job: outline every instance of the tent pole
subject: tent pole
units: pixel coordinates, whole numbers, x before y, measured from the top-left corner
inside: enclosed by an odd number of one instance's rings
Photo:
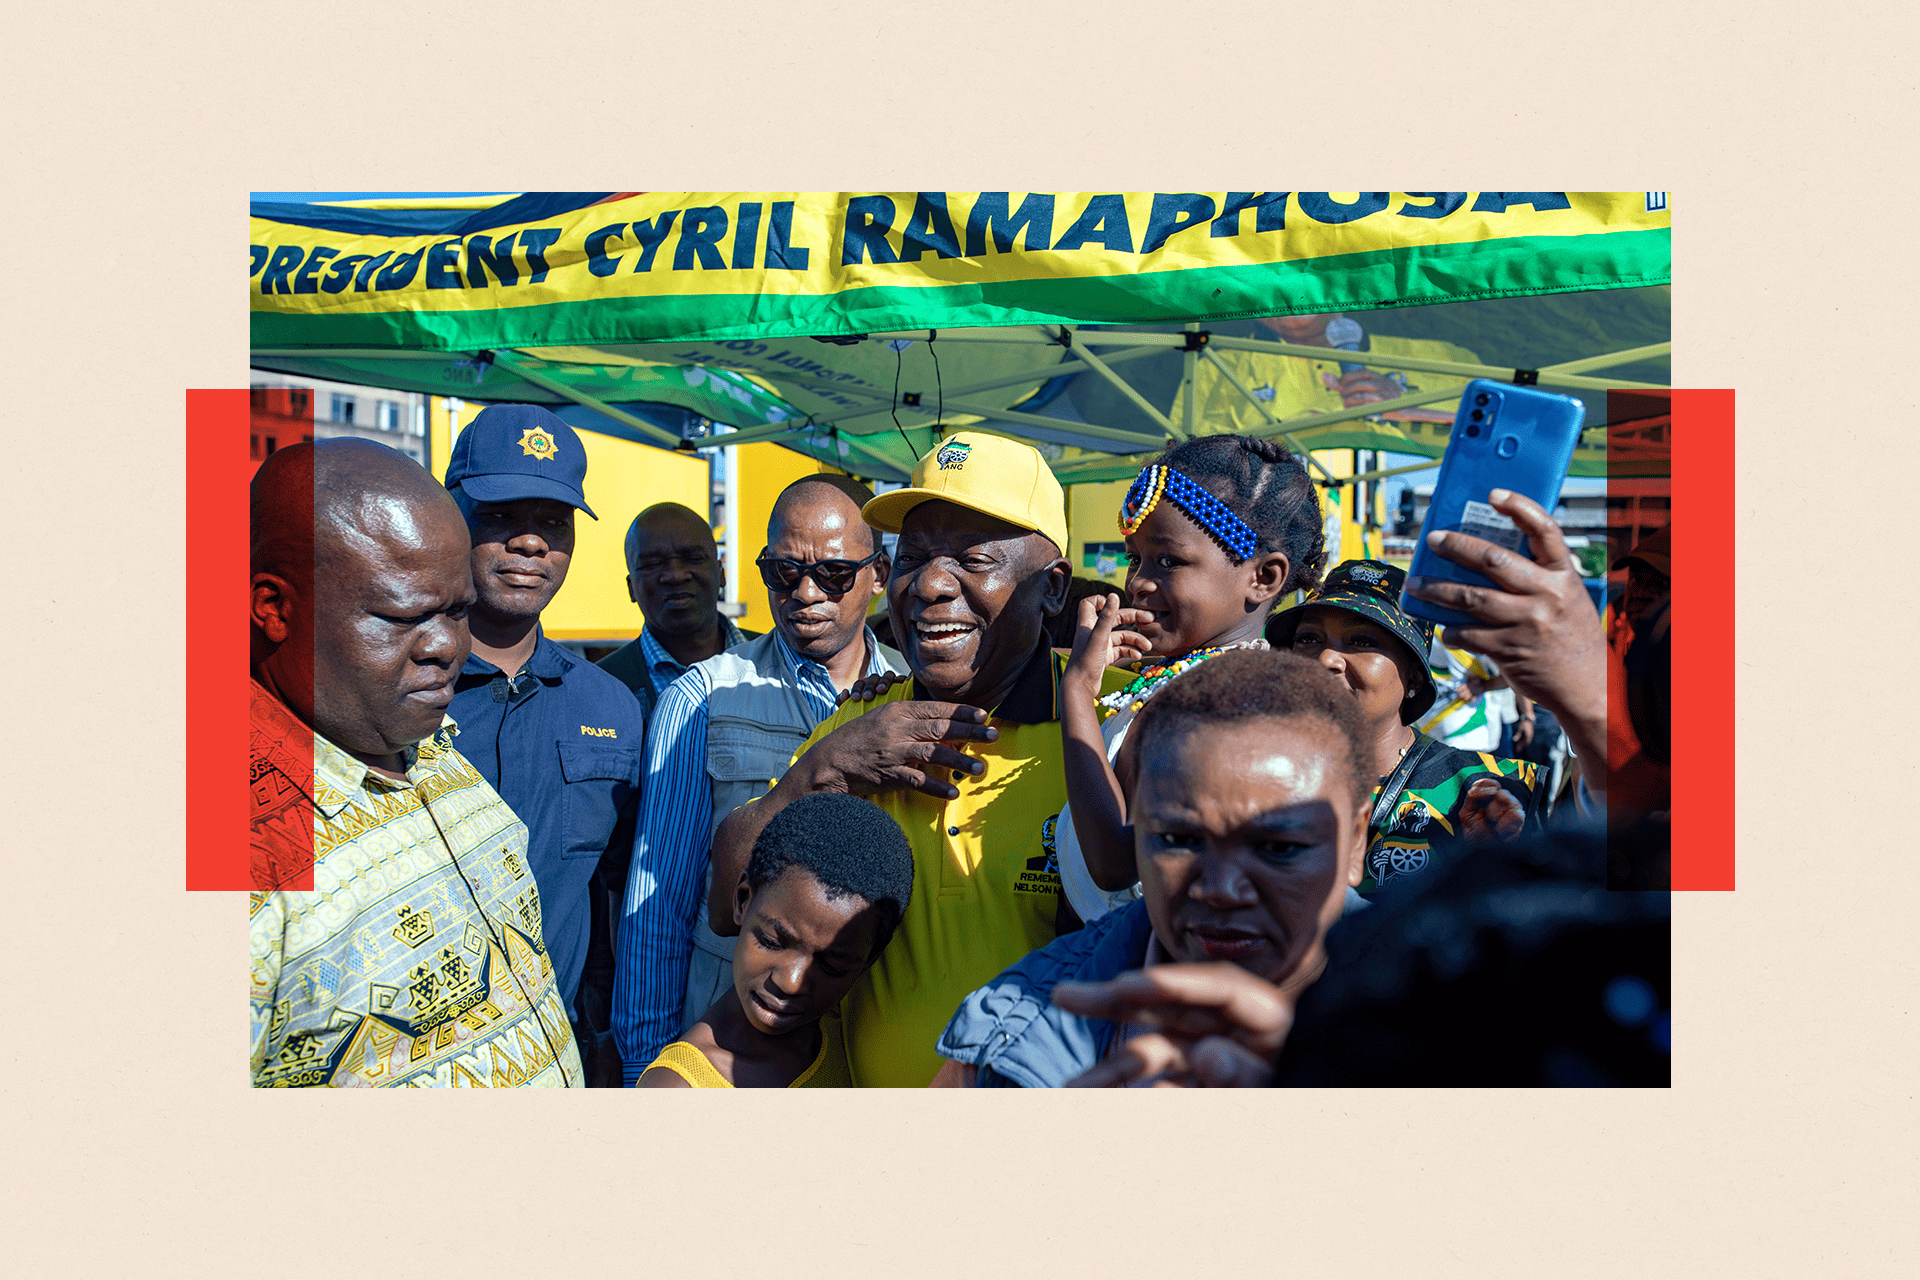
[[[1552,367],[1556,372],[1564,374],[1580,373],[1592,369],[1635,363],[1639,360],[1671,355],[1671,341],[1556,364]],[[1616,384],[1630,389],[1633,384]]]
[[[967,342],[1032,345],[1057,345],[1057,340],[1036,332],[1008,333],[1003,337],[983,333],[952,330],[940,330],[939,342]],[[929,330],[908,330],[869,333],[862,336],[872,340],[883,341],[903,339],[918,341],[928,341]]]
[[[1183,370],[1182,387],[1184,394],[1183,432],[1189,438],[1194,437],[1197,429],[1197,373],[1198,353],[1197,349],[1189,348],[1183,353]],[[1190,322],[1184,326],[1184,331],[1190,334],[1199,332],[1198,323]]]
[[[1136,469],[1145,464],[1143,460],[1154,456],[1152,451],[1130,456],[1115,455],[1111,461],[1083,460],[1055,470],[1056,477],[1063,485],[1084,482],[1083,475],[1103,471],[1112,467],[1124,465]]]
[[[493,351],[492,362],[526,382],[588,408],[635,429],[669,449],[677,448],[679,439],[658,427],[544,375],[527,368],[503,351]]]
[[[1151,448],[1153,442],[1139,433],[1053,418],[948,398],[946,406],[963,413],[1045,427],[1122,444]],[[885,404],[890,398],[885,394],[825,382],[796,375],[781,379],[799,385],[809,385],[832,389],[839,393]],[[729,442],[748,443],[777,440],[795,429],[789,422],[745,429],[738,433],[743,438]],[[884,417],[890,410],[882,409],[863,410],[844,418],[837,418],[826,424],[845,431],[847,423],[875,417]]]
[[[979,392],[1036,381],[1043,383],[1053,377],[1084,372],[1091,367],[1079,360],[1077,352],[1071,358],[1041,375],[1021,374],[958,387],[945,394],[963,397]],[[808,389],[828,389],[844,394],[863,395],[882,403],[888,400],[887,395],[861,391],[841,384],[800,375],[778,374],[779,381]],[[1148,347],[1107,357],[1107,364],[1112,365],[1161,353],[1159,348]],[[834,424],[844,429],[848,423],[871,417],[881,417],[889,413],[887,409],[862,410],[847,417],[836,418]],[[949,407],[957,403],[953,400],[947,400]]]
[[[1269,424],[1293,450],[1301,455],[1311,467],[1318,470],[1325,481],[1332,486],[1340,482],[1315,458],[1312,453],[1288,432],[1264,402],[1255,397],[1252,392],[1208,346],[1198,353],[1208,359],[1213,366],[1243,397],[1266,417]]]
[[[1370,351],[1362,354],[1359,362],[1369,366],[1472,378],[1486,378],[1504,382],[1513,380],[1517,368],[1389,356]],[[1664,384],[1633,383],[1575,376],[1555,364],[1538,369],[1539,384],[1581,389],[1662,389]],[[1220,337],[1210,343],[1226,349],[1327,360],[1335,358],[1331,349],[1290,344],[1264,343],[1254,340]],[[1616,363],[1629,363],[1635,358],[1644,358],[1645,347],[1588,358],[1584,367],[1597,368]]]
[[[1072,434],[1107,440],[1150,450],[1155,447],[1156,441],[1137,433],[1010,410],[948,400],[948,407],[985,417],[995,417],[1024,424],[1051,428]]]
[[[1348,477],[1342,478],[1350,482],[1372,481],[1403,474],[1434,469],[1440,465],[1440,459],[1436,457],[1418,464],[1374,470]]]
[[[1444,389],[1436,392],[1422,392],[1325,414],[1307,414],[1263,428],[1255,428],[1247,434],[1260,435],[1280,434],[1297,447],[1287,431],[1334,424],[1377,415],[1396,409],[1419,406],[1454,398],[1458,389]],[[1588,368],[1596,368],[1615,363],[1627,363],[1645,356],[1650,348],[1642,347],[1586,358],[1576,363]],[[1647,384],[1615,383],[1594,379],[1600,386],[1633,389]],[[1540,369],[1541,382],[1544,386],[1557,365]]]
[[[865,458],[871,463],[877,463],[892,469],[897,467],[896,463],[878,450],[858,439],[842,432],[831,432],[830,437],[839,443],[843,443],[848,447],[850,456],[857,456]],[[904,468],[900,468],[904,476],[910,474],[913,463],[911,462]]]
[[[1161,428],[1169,438],[1180,439],[1181,434],[1171,421],[1142,397],[1137,390],[1110,369],[1104,361],[1090,350],[1080,348],[1077,344],[1077,333],[1066,326],[1060,326],[1061,339],[1097,372],[1119,390]]]
[[[812,433],[846,447],[848,452],[846,458],[833,461],[831,465],[857,466],[856,458],[881,465],[889,473],[897,471],[904,476],[911,468],[901,469],[895,461],[857,439],[844,433],[830,432],[826,426],[816,423],[813,427],[789,428],[779,436],[742,441],[737,443],[771,443],[800,452],[806,452],[799,445]],[[724,437],[715,437],[710,441],[723,447],[736,442]],[[829,448],[820,439],[809,441],[815,448]]]
[[[1671,344],[1656,344],[1540,368],[1540,385],[1555,385],[1581,389],[1666,389],[1666,384],[1639,383],[1577,377],[1574,370],[1608,367],[1662,354]],[[1391,356],[1370,352],[1363,353],[1366,366],[1471,378],[1480,377],[1500,381],[1512,381],[1516,368]],[[1209,341],[1209,346],[1262,354],[1325,360],[1334,359],[1332,349],[1215,335]],[[1177,346],[1184,342],[1182,335],[1124,331],[1101,331],[1084,338],[1076,333],[1076,342],[1086,345],[1142,345]]]

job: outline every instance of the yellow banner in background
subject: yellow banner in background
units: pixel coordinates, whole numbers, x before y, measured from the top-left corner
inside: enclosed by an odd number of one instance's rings
[[[367,234],[256,217],[251,220],[251,304],[256,311],[307,315],[489,309],[599,300],[719,295],[823,296],[879,287],[962,290],[1012,282],[1143,275],[1467,245],[1490,241],[1666,229],[1670,215],[1652,193],[1468,192],[1241,192],[1122,193],[897,192],[887,193],[714,192],[630,194],[525,223],[460,234]]]

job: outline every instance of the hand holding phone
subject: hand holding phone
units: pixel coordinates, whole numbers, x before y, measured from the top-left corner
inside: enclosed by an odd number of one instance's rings
[[[1468,617],[1469,623],[1447,628],[1442,642],[1491,658],[1514,690],[1554,713],[1583,758],[1606,760],[1606,639],[1580,573],[1580,567],[1551,518],[1539,504],[1511,492],[1496,490],[1489,495],[1490,504],[1525,531],[1531,556],[1524,559],[1505,548],[1456,532],[1435,532],[1421,547],[1434,553],[1432,561],[1476,569],[1488,586],[1410,576],[1405,589],[1409,600],[1421,600],[1431,608]]]
[[[1581,401],[1527,387],[1476,379],[1465,386],[1411,566],[1410,576],[1487,587],[1494,585],[1485,575],[1436,555],[1426,536],[1436,531],[1455,531],[1508,548],[1523,559],[1530,555],[1525,531],[1487,500],[1492,489],[1501,489],[1524,495],[1549,513],[1557,503],[1586,411]],[[1445,626],[1468,626],[1476,618],[1402,592],[1401,605],[1407,613]]]

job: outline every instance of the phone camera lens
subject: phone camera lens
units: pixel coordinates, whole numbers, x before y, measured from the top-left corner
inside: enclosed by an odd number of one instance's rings
[[[1484,415],[1482,410],[1478,409],[1473,409],[1470,414],[1470,418],[1475,421],[1480,420]]]
[[[1480,433],[1481,428],[1478,424],[1470,423],[1466,428],[1466,435],[1470,437],[1477,437]]]
[[[1475,403],[1479,405],[1484,405],[1488,403],[1490,398],[1487,393],[1480,393],[1476,395]]]

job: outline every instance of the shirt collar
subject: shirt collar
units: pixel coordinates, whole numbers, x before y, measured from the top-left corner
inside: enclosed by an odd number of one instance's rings
[[[687,668],[671,655],[653,634],[650,628],[644,628],[640,637],[641,652],[645,668],[650,676],[658,672],[663,668],[673,675],[684,672]]]
[[[576,663],[564,648],[546,638],[542,625],[536,622],[536,645],[518,674],[532,675],[548,683],[559,683]],[[500,668],[475,653],[470,654],[460,674],[490,677],[496,674],[504,674]]]
[[[797,678],[804,671],[815,671],[831,682],[824,664],[798,654],[785,639],[776,627],[773,633],[778,651],[789,670]],[[870,627],[863,627],[860,641],[865,647],[865,661],[861,674],[870,675],[889,670],[880,654],[877,638]]]
[[[450,715],[430,737],[403,749],[402,755],[406,774],[404,782],[377,772],[326,738],[315,734],[315,807],[330,821],[356,799],[367,806],[370,794],[408,790],[440,768],[446,756],[453,752],[453,738],[460,731]]]
[[[641,649],[649,668],[666,665],[676,673],[684,673],[690,665],[680,663],[654,635],[650,626],[643,626],[640,638]],[[723,629],[723,651],[744,642],[747,638],[731,619],[722,614],[718,616]]]
[[[371,794],[409,790],[439,769],[453,750],[453,738],[460,730],[451,716],[445,716],[440,727],[428,738],[402,749],[406,778],[398,781],[378,772],[322,736],[315,734],[314,803],[327,820],[333,820],[356,798],[365,807]]]
[[[1006,696],[990,713],[990,718],[1025,724],[1049,723],[1058,719],[1057,690],[1063,660],[1056,655],[1043,635]],[[913,683],[913,696],[919,700],[933,700],[916,677]]]
[[[255,679],[252,685],[252,717],[255,727],[275,743],[310,736],[312,743],[312,774],[289,764],[287,753],[268,750],[267,760],[314,803],[315,808],[329,821],[334,820],[355,797],[374,791],[405,790],[438,769],[445,756],[453,750],[452,739],[459,729],[451,716],[443,716],[442,724],[429,738],[402,751],[407,781],[397,781],[379,773],[303,723],[278,699]]]

